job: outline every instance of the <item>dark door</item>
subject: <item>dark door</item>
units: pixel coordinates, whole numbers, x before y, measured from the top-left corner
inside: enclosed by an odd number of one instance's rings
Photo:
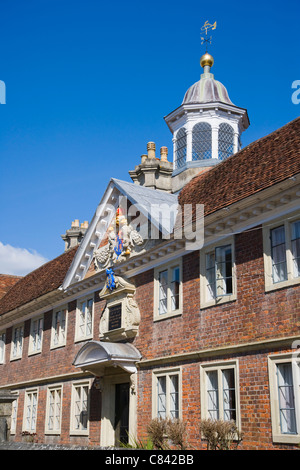
[[[115,393],[115,444],[117,447],[120,443],[127,444],[128,442],[129,420],[129,383],[124,383],[120,384],[116,384]]]

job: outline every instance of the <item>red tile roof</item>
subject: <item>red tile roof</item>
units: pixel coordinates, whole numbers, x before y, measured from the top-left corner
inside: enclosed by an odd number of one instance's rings
[[[204,204],[204,213],[207,215],[241,200],[288,178],[300,172],[300,118],[297,118],[269,135],[254,142],[226,160],[204,173],[193,178],[180,192],[179,199],[179,204]]]
[[[2,298],[15,283],[21,279],[21,276],[10,275],[6,274],[0,274],[0,299]]]
[[[22,278],[12,286],[4,296],[0,300],[0,315],[12,310],[50,292],[60,287],[72,262],[77,249],[77,246],[67,251],[61,255],[38,268]]]

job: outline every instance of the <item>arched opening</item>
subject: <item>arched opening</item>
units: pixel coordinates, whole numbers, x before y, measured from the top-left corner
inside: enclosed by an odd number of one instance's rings
[[[212,133],[211,124],[204,122],[196,124],[193,128],[192,135],[192,160],[194,161],[208,159],[212,159]]]
[[[219,160],[223,160],[227,158],[233,154],[234,152],[234,132],[232,126],[226,123],[222,123],[219,127],[218,138],[218,158]]]

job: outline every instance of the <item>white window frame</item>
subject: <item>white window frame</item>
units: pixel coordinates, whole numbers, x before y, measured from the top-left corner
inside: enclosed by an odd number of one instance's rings
[[[227,361],[216,362],[210,363],[205,363],[200,365],[200,390],[201,412],[201,419],[211,419],[208,409],[208,372],[212,372],[216,371],[218,375],[218,392],[219,415],[218,419],[224,420],[225,415],[224,411],[223,388],[223,370],[233,369],[234,371],[235,390],[236,420],[235,420],[238,430],[241,431],[240,405],[239,382],[239,365],[237,360],[229,360]]]
[[[16,434],[17,419],[18,409],[18,397],[16,397],[16,398],[12,403],[11,422],[10,430],[10,434],[12,435]]]
[[[50,349],[58,348],[66,345],[67,333],[68,311],[67,305],[57,308],[53,311],[52,318],[51,336]],[[57,331],[57,326],[56,322],[57,320],[57,316],[60,316],[60,320],[58,332]],[[64,327],[61,326],[64,325]]]
[[[15,325],[13,328],[12,332],[11,351],[10,359],[11,361],[19,359],[22,357],[23,350],[24,336],[24,323],[20,323],[22,324]],[[17,330],[20,334],[16,338],[16,334]]]
[[[61,434],[62,410],[63,394],[63,385],[54,385],[48,387],[47,392],[46,414],[45,425],[45,434],[57,435]],[[53,419],[53,426],[51,427],[49,423],[51,418]],[[54,402],[51,400],[54,393]],[[59,424],[57,426],[57,419]]]
[[[270,394],[271,416],[272,430],[273,443],[295,444],[299,444],[300,440],[300,358],[299,353],[287,353],[270,355],[268,358],[268,368],[269,374]],[[290,364],[292,368],[293,388],[295,407],[296,433],[286,433],[282,432],[280,420],[280,405],[278,391],[278,381],[277,368],[279,364]]]
[[[87,380],[85,381],[75,382],[72,384],[71,407],[70,431],[70,435],[81,435],[85,436],[89,435],[90,403],[90,398],[91,380]],[[86,428],[82,427],[82,423],[78,426],[76,417],[78,410],[78,404],[76,403],[78,399],[78,395],[77,390],[79,388],[81,389],[80,406],[80,410],[81,408],[80,415],[82,412],[82,403],[83,405],[82,396],[83,398],[82,391],[83,388],[87,388],[87,398],[86,411],[87,415],[86,420],[87,420],[87,424]]]
[[[31,355],[41,353],[42,349],[43,336],[44,322],[44,318],[42,314],[41,316],[35,317],[31,319],[30,330],[29,346],[28,355]]]
[[[182,314],[183,297],[182,278],[182,258],[180,258],[168,263],[160,266],[156,267],[154,271],[154,321],[158,321],[163,319],[168,318]],[[179,308],[172,310],[172,273],[175,268],[179,268]],[[165,272],[163,271],[167,271],[167,295],[166,299],[167,307],[165,313],[160,313],[160,273]]]
[[[200,250],[200,308],[205,308],[221,304],[228,302],[235,301],[237,298],[236,272],[235,253],[235,247],[234,238],[230,237],[208,246]],[[216,253],[216,250],[223,247],[228,247],[226,246],[231,246],[232,264],[232,293],[221,295],[220,296],[216,295],[214,297],[210,295],[208,286],[209,280],[207,274],[207,256],[211,253]],[[216,280],[216,271],[214,275]]]
[[[158,395],[159,379],[165,376],[166,380],[166,391],[165,395],[166,413],[166,418],[172,418],[171,411],[171,386],[171,377],[175,375],[178,377],[178,418],[181,419],[182,417],[182,371],[180,366],[175,368],[170,368],[159,370],[154,370],[152,376],[152,418],[158,417],[159,410],[159,406],[158,401],[159,400]]]
[[[93,335],[94,319],[94,292],[89,295],[81,298],[77,300],[76,315],[75,341],[81,341],[89,339],[92,339]],[[87,333],[86,329],[87,329],[87,319],[86,310],[88,301],[92,301],[91,324],[91,332]],[[85,303],[85,313],[86,314],[82,315],[82,307]],[[81,332],[82,328],[84,328],[84,332]]]
[[[23,417],[23,421],[22,432],[26,431],[30,433],[35,433],[36,431],[37,420],[38,410],[38,388],[30,389],[25,391],[24,408]],[[35,395],[35,405],[34,402],[29,403]]]
[[[0,364],[4,364],[5,362],[6,343],[6,331],[1,331],[0,334]]]
[[[300,283],[300,276],[295,276],[292,249],[292,224],[295,222],[300,221],[300,215],[299,215],[279,219],[274,223],[263,226],[263,236],[264,258],[264,265],[265,287],[266,292],[298,284]],[[274,282],[273,277],[273,264],[272,255],[271,232],[274,229],[281,227],[282,226],[284,227],[285,241],[286,265],[287,279],[278,282]]]

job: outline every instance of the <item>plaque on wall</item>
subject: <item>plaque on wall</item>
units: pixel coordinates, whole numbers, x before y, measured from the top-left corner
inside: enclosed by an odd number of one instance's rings
[[[118,304],[111,307],[109,307],[109,326],[108,324],[109,330],[113,330],[119,328],[121,328],[122,310],[122,304]]]

